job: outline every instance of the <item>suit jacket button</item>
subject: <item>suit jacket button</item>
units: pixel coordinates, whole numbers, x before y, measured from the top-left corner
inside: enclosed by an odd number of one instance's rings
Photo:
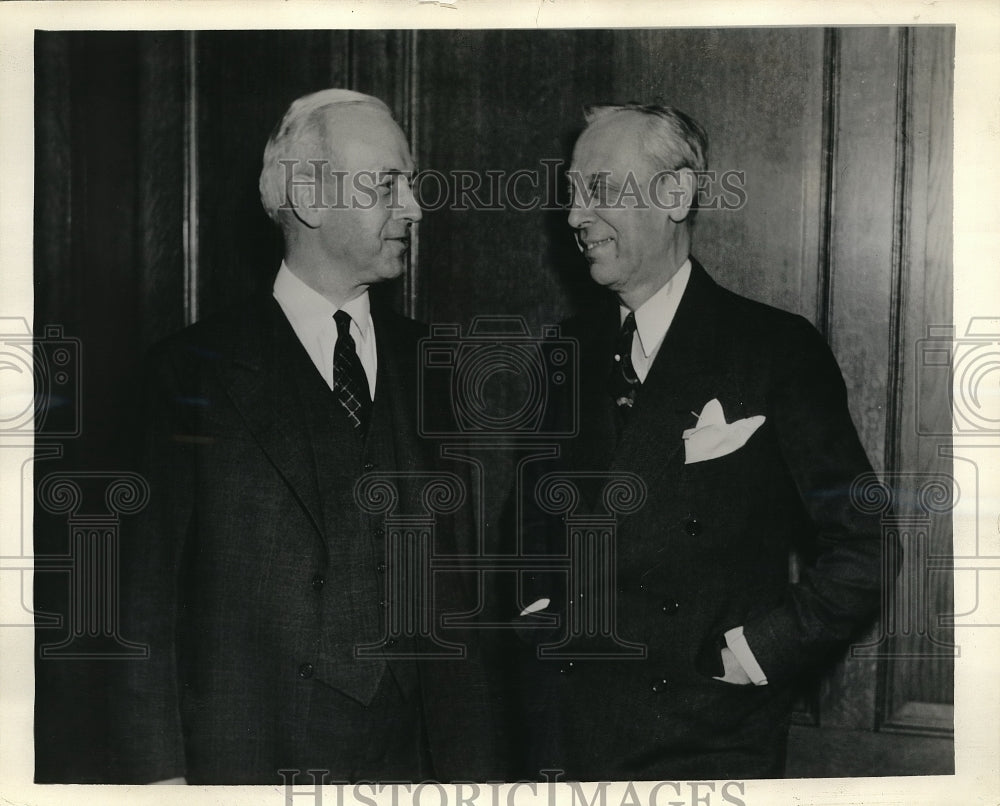
[[[684,524],[684,529],[687,534],[692,537],[698,536],[702,531],[702,524],[695,516],[691,516]]]
[[[390,638],[385,641],[385,647],[390,649],[395,647],[398,642],[396,638]]]
[[[363,466],[363,470],[366,472],[370,472],[375,469],[375,465],[371,462],[366,462]]]
[[[559,667],[559,673],[562,675],[567,676],[573,673],[574,669],[574,661],[569,661]]]
[[[662,693],[666,691],[668,687],[668,681],[664,679],[656,680],[651,684],[651,689],[653,693],[658,694]]]
[[[311,584],[315,591],[320,591],[324,587],[325,583],[325,578],[322,574],[316,573],[311,580]]]
[[[298,672],[298,676],[303,679],[308,679],[312,677],[314,673],[314,669],[313,664],[309,663],[304,663],[300,665]]]
[[[384,574],[386,570],[386,566],[385,563],[379,563],[376,567],[377,572],[380,574]]]
[[[662,603],[661,608],[663,613],[669,615],[675,615],[680,607],[680,603],[668,599]]]

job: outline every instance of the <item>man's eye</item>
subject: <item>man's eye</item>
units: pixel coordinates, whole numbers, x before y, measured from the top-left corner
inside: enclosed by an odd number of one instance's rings
[[[603,181],[593,183],[591,191],[598,203],[602,204],[606,204],[613,195],[615,191],[613,186]]]

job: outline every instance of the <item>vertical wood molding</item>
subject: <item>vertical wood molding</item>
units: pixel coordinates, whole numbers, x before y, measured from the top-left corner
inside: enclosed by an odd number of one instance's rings
[[[902,312],[909,280],[909,213],[911,205],[910,170],[913,154],[911,139],[912,96],[912,62],[910,29],[904,27],[900,32],[898,57],[895,118],[896,123],[891,266],[892,271],[889,319],[889,355],[886,412],[887,416],[884,460],[886,473],[899,471],[901,407],[901,366],[903,343],[903,323]]]
[[[420,99],[419,92],[419,70],[418,31],[414,29],[405,33],[406,40],[405,59],[403,67],[404,97],[402,103],[406,116],[402,117],[414,159],[419,152],[420,144],[418,141]],[[419,223],[411,228],[411,239],[403,290],[404,297],[403,306],[405,315],[420,318],[425,315],[425,307],[422,303],[419,280]]]
[[[824,31],[823,75],[823,96],[821,192],[821,229],[818,261],[816,322],[819,329],[828,341],[832,326],[832,307],[833,259],[832,255],[833,219],[835,212],[836,166],[839,118],[840,66],[840,34],[837,29],[829,28]]]
[[[149,346],[185,325],[184,286],[185,269],[184,254],[185,183],[184,122],[186,97],[184,32],[156,32],[139,33],[137,187],[138,185],[136,279],[139,298],[139,334],[142,345]]]
[[[356,43],[357,31],[349,30],[346,35],[345,47],[344,70],[344,88],[356,89],[356,78],[357,72],[355,63],[356,57]],[[332,35],[336,37],[336,32]]]
[[[879,26],[838,29],[831,53],[831,100],[836,102],[827,131],[834,133],[828,156],[830,201],[823,230],[829,229],[827,266],[830,274],[826,292],[826,337],[839,361],[847,389],[851,415],[863,445],[876,470],[883,471],[888,413],[884,410],[887,399],[890,331],[887,316],[893,296],[892,247],[897,226],[894,216],[897,178],[900,28]],[[848,654],[821,681],[821,725],[856,730],[872,730],[876,727],[878,658]],[[863,645],[871,640],[873,627],[854,638]]]
[[[76,290],[72,267],[73,244],[72,235],[73,198],[76,191],[73,156],[72,103],[73,74],[71,48],[71,36],[68,32],[36,31],[34,36],[35,58],[34,88],[35,92],[35,148],[33,239],[34,271],[34,327],[36,331],[45,323],[68,323],[64,315],[73,308]]]
[[[912,149],[909,144],[911,97],[911,39],[908,28],[900,31],[897,66],[895,124],[895,155],[893,201],[893,221],[891,255],[891,292],[889,310],[889,356],[886,395],[886,433],[883,457],[886,474],[893,474],[899,471],[901,410],[900,402],[902,322],[901,311],[905,289],[904,281],[908,274],[906,242],[910,193],[907,183],[910,174],[908,166],[912,158]],[[888,658],[880,657],[877,661],[875,704],[875,730],[882,729],[891,718],[892,686],[892,667]]]
[[[917,340],[927,335],[927,326],[948,321],[951,296],[951,159],[953,30],[932,27],[904,29],[899,56],[899,92],[903,105],[897,105],[897,184],[894,207],[893,280],[890,315],[893,358],[887,391],[887,412],[891,429],[887,430],[885,453],[886,470],[898,472],[904,480],[911,474],[950,479],[955,467],[942,449],[949,445],[950,409],[947,379],[925,378]],[[878,731],[950,737],[953,732],[953,631],[945,626],[933,627],[933,614],[953,611],[951,578],[940,574],[914,579],[924,568],[918,560],[904,566],[895,603],[898,609],[918,607],[918,628],[898,631],[893,637],[891,656],[879,666]],[[926,552],[943,556],[952,550],[950,514],[944,513],[930,520],[921,544]],[[938,430],[921,428],[928,420],[938,423]]]
[[[198,198],[199,177],[198,173],[197,124],[197,31],[187,31],[184,40],[184,67],[185,89],[184,114],[184,215],[183,233],[184,247],[184,317],[186,325],[197,321],[199,305]]]

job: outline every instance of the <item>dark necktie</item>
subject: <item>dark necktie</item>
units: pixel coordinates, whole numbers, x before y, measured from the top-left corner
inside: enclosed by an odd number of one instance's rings
[[[616,344],[614,359],[614,365],[611,370],[610,389],[612,396],[619,410],[627,413],[634,404],[638,389],[641,384],[633,365],[631,356],[632,352],[633,337],[636,330],[636,323],[634,313],[630,311],[621,326]]]
[[[334,315],[338,336],[335,346],[333,364],[333,390],[338,401],[347,414],[350,421],[363,437],[366,433],[372,404],[366,374],[357,353],[354,340],[350,333],[351,316],[342,310],[338,310]]]

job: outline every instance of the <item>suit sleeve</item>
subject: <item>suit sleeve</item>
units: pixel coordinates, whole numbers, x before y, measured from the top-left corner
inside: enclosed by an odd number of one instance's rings
[[[796,319],[797,328],[783,341],[782,353],[776,362],[769,407],[781,452],[814,531],[806,540],[813,560],[803,569],[798,583],[790,584],[780,605],[765,612],[752,614],[742,627],[749,646],[771,684],[792,678],[805,667],[821,661],[847,641],[869,622],[880,602],[883,580],[894,576],[898,563],[896,543],[883,547],[879,515],[861,511],[852,501],[852,485],[857,477],[872,470],[849,413],[844,379],[830,350],[816,330],[804,320]],[[883,553],[891,565],[889,574],[883,570]]]
[[[147,645],[147,658],[121,661],[119,690],[115,695],[115,756],[124,783],[149,783],[186,775],[180,706],[176,637],[181,608],[179,594],[183,549],[193,521],[193,465],[194,428],[190,418],[183,416],[194,400],[174,382],[175,374],[165,354],[151,360],[152,371],[146,384],[145,424],[141,438],[141,469],[150,486],[150,501],[133,528],[122,536],[122,572],[121,621],[126,639]]]

